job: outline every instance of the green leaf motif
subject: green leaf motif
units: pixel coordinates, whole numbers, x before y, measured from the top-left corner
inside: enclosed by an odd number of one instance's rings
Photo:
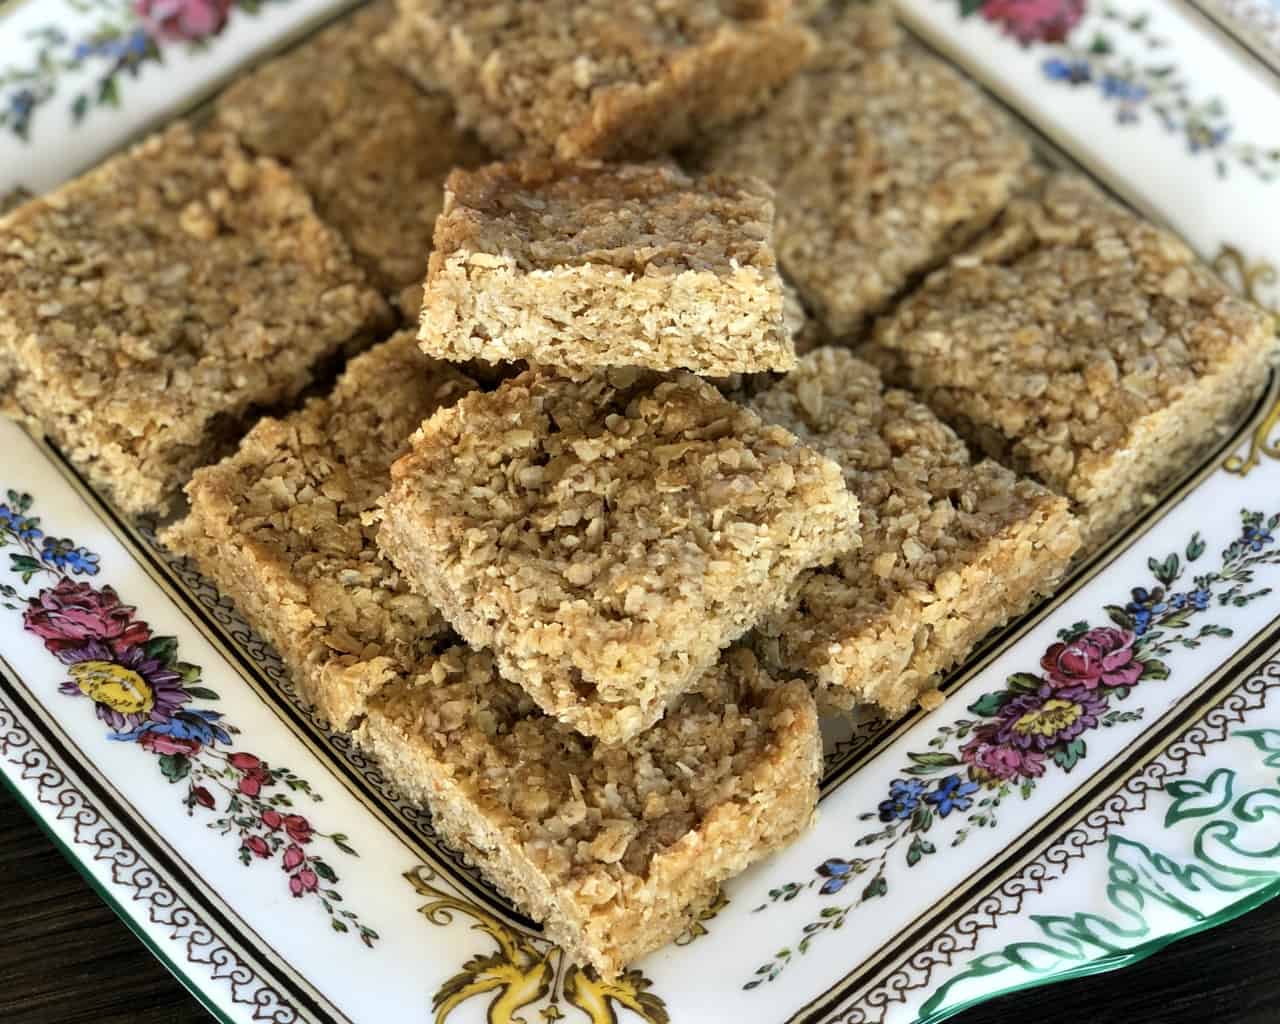
[[[202,673],[201,667],[197,665],[180,661],[176,661],[171,667],[182,679],[185,684],[190,684],[198,682]]]
[[[1230,803],[1234,795],[1235,771],[1223,767],[1214,771],[1204,782],[1188,779],[1171,781],[1165,789],[1174,798],[1163,823],[1168,827],[1188,818],[1207,816],[1219,812]]]
[[[1269,755],[1262,762],[1267,767],[1280,768],[1280,730],[1274,729],[1258,729],[1254,730],[1237,730],[1234,735],[1248,739],[1261,751]]]
[[[1088,49],[1091,54],[1099,56],[1105,56],[1113,53],[1113,46],[1108,37],[1099,32],[1094,37],[1090,43]]]
[[[1087,754],[1087,744],[1082,738],[1077,738],[1065,745],[1061,745],[1053,749],[1052,760],[1066,772],[1069,772]]]
[[[30,576],[44,568],[43,564],[37,559],[25,554],[10,553],[11,571],[22,573],[25,582],[29,580]]]
[[[923,767],[940,768],[957,766],[961,763],[955,755],[948,753],[908,753],[908,758],[914,763]]]
[[[984,718],[995,718],[999,712],[1014,696],[1010,691],[994,691],[984,695],[968,707],[969,712]]]
[[[1148,558],[1148,567],[1154,577],[1168,588],[1180,575],[1180,561],[1177,554],[1170,554],[1162,561],[1152,558]]]
[[[968,18],[977,12],[983,4],[984,0],[960,0],[959,9],[962,18]]]
[[[923,857],[936,852],[936,847],[931,843],[922,839],[919,836],[915,837],[908,850],[906,857],[907,866],[913,866],[919,862]]]
[[[1014,693],[1036,693],[1044,684],[1044,680],[1040,677],[1026,672],[1020,672],[1010,675],[1007,679],[1007,688]]]
[[[1104,609],[1113,623],[1126,630],[1133,630],[1135,625],[1133,618],[1121,606],[1113,605],[1107,605]]]
[[[1157,659],[1149,659],[1142,662],[1143,666],[1143,672],[1141,678],[1144,680],[1160,680],[1169,678],[1170,671],[1167,665],[1163,662]]]
[[[148,641],[144,648],[146,654],[150,657],[156,658],[167,665],[171,665],[176,659],[178,644],[177,638],[172,636],[157,636]]]
[[[205,687],[199,686],[188,686],[187,691],[191,696],[199,699],[210,700],[216,700],[220,699],[217,692]]]
[[[862,893],[862,898],[864,901],[879,897],[883,897],[887,892],[888,887],[886,878],[882,875],[878,875],[872,879],[864,889]]]
[[[1082,620],[1074,623],[1069,627],[1058,631],[1057,636],[1064,642],[1069,643],[1088,631],[1088,623]]]
[[[1198,531],[1193,534],[1186,548],[1185,555],[1188,562],[1195,561],[1201,556],[1207,548]]]
[[[159,764],[161,772],[171,783],[175,783],[187,777],[190,772],[190,759],[184,754],[167,754],[159,756]]]
[[[119,89],[115,78],[109,76],[102,79],[98,88],[97,103],[101,106],[119,107]]]
[[[338,879],[336,874],[330,866],[325,862],[317,858],[313,858],[311,862],[311,867],[320,878],[330,883],[336,883]]]

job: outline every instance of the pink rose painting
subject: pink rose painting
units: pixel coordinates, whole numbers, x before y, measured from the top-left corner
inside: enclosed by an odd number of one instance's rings
[[[154,37],[177,41],[198,41],[217,34],[225,27],[235,0],[136,0],[134,8],[139,19]]]
[[[986,784],[994,782],[1005,782],[1018,778],[1037,778],[1043,775],[1045,755],[1040,751],[1018,749],[1018,747],[999,743],[996,738],[996,729],[989,727],[978,731],[970,741],[961,749],[961,760],[970,767],[970,773],[976,780]]]
[[[135,618],[135,609],[122,604],[113,588],[108,585],[96,590],[89,583],[62,578],[52,590],[43,592],[29,603],[23,619],[26,629],[43,639],[47,649],[55,655],[80,647],[91,640],[105,645],[116,655],[151,639],[147,624]]]
[[[1100,685],[1113,686],[1128,686],[1137,682],[1143,671],[1143,665],[1134,658],[1133,645],[1136,638],[1134,632],[1108,627],[1098,627],[1090,630],[1068,643],[1054,643],[1045,653],[1040,663],[1052,685],[1066,687],[1078,685],[1093,690]]]
[[[982,17],[1001,26],[1005,31],[1025,46],[1035,42],[1062,43],[1083,17],[1086,7],[1085,0],[984,0],[979,9]]]

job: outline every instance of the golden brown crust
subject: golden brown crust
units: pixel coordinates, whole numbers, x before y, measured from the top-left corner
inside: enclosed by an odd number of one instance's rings
[[[257,409],[287,402],[309,383],[316,365],[343,350],[358,350],[389,317],[389,311],[352,261],[345,243],[316,217],[310,200],[291,175],[272,160],[249,158],[225,132],[196,135],[181,121],[63,187],[12,212],[0,222],[0,351],[17,372],[9,397],[25,417],[50,436],[127,513],[163,511],[194,468],[215,458]]]
[[[698,132],[721,125],[758,107],[813,54],[813,35],[802,25],[785,17],[777,4],[744,3],[736,12],[717,0],[676,0],[660,4],[619,4],[611,0],[402,0],[398,19],[379,48],[430,89],[441,84],[453,94],[461,120],[500,154],[530,152],[572,159],[596,157],[644,157],[668,151]]]
[[[1236,297],[1173,236],[1123,210],[1082,179],[1059,174],[1047,180],[1040,195],[1015,200],[988,235],[937,273],[877,327],[871,354],[988,454],[1036,477],[1072,500],[1082,520],[1088,548],[1102,542],[1213,441],[1264,384],[1266,360],[1275,347],[1274,328],[1266,313]]]
[[[488,156],[480,143],[458,128],[452,102],[444,94],[424,95],[406,76],[372,52],[371,40],[391,21],[391,3],[380,2],[363,9],[286,54],[238,80],[218,99],[216,119],[252,150],[288,162],[315,200],[318,213],[344,236],[377,285],[389,294],[424,278],[434,223],[442,206],[444,179],[453,167],[477,165]]]
[[[421,313],[421,337],[427,354],[459,361],[474,358],[577,367],[632,365],[664,370],[686,368],[709,374],[788,369],[796,360],[785,322],[783,289],[769,241],[773,215],[770,189],[755,180],[713,176],[693,179],[671,166],[578,164],[525,160],[450,174],[444,212],[438,220]]]
[[[697,154],[700,164],[711,170],[758,175],[776,188],[776,247],[780,264],[833,337],[848,337],[920,274],[936,266],[986,226],[1006,202],[1030,150],[1000,112],[969,81],[913,45],[905,43],[884,4],[835,6],[819,24],[824,47],[810,65],[786,85],[762,114],[715,137]]]
[[[410,332],[403,332],[352,361],[331,394],[283,420],[264,419],[245,437],[235,455],[197,472],[186,489],[192,505],[187,518],[163,534],[164,543],[193,558],[203,573],[233,600],[253,626],[275,645],[304,695],[336,729],[351,728],[372,694],[395,678],[414,674],[435,650],[446,625],[427,600],[410,592],[391,565],[378,557],[372,527],[362,521],[389,485],[391,463],[406,451],[410,434],[423,418],[475,387],[452,366],[430,362],[419,353]]]
[[[375,0],[318,32],[281,55],[236,78],[216,99],[214,116],[218,125],[235,134],[248,150],[288,163],[307,148],[330,124],[364,103],[370,83],[380,81],[376,69],[386,66],[370,43],[393,22],[395,10],[394,0]]]
[[[801,570],[832,558],[856,540],[856,504],[845,491],[838,468],[688,374],[666,381],[632,371],[612,371],[573,381],[532,370],[488,394],[474,394],[432,418],[414,438],[412,452],[394,466],[379,542],[385,552],[473,646],[492,646],[504,675],[524,686],[547,712],[611,743],[629,739],[659,718],[668,704],[716,661],[720,651],[784,598],[787,586]]]
[[[819,682],[819,701],[839,707],[871,702],[899,715],[930,689],[935,674],[963,660],[983,636],[1028,609],[1037,598],[1053,591],[1079,546],[1079,532],[1064,499],[994,463],[972,465],[965,444],[930,411],[904,391],[884,389],[876,370],[841,348],[819,348],[804,358],[798,370],[753,400],[763,418],[780,424],[842,466],[847,487],[859,499],[862,521],[860,548],[801,578],[792,605],[760,626],[757,647],[767,663],[788,672],[805,671]]]
[[[545,922],[547,934],[575,960],[612,977],[631,961],[676,937],[722,881],[790,841],[809,824],[816,803],[820,748],[816,710],[803,683],[775,684],[744,649],[733,650],[679,701],[664,720],[623,747],[605,747],[538,711],[525,693],[496,674],[490,655],[458,647],[444,653],[418,679],[389,686],[374,701],[358,736],[408,795],[429,805],[435,826],[448,841],[470,852],[487,876],[526,912]]]

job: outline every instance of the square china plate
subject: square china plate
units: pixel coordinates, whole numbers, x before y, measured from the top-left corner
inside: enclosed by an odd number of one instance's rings
[[[1148,515],[1076,575],[1058,596],[994,639],[947,683],[948,701],[937,713],[832,731],[819,823],[791,848],[733,882],[694,929],[611,984],[575,969],[434,835],[428,817],[402,801],[347,738],[318,728],[269,649],[207,583],[111,510],[51,448],[4,421],[0,434],[0,773],[123,919],[223,1021],[475,1022],[936,1021],[996,993],[1126,964],[1189,932],[1224,923],[1280,890],[1280,392],[1274,379],[1251,416]],[[899,0],[909,27],[1020,115],[1049,159],[1074,163],[1140,210],[1174,228],[1240,290],[1274,309],[1280,301],[1280,0]],[[47,190],[203,97],[243,66],[307,33],[346,5],[324,0],[0,0],[0,193]],[[978,751],[983,726],[1015,713],[1072,735],[1035,764],[987,766]],[[182,736],[118,728],[150,686],[182,687],[194,714]],[[1080,704],[1037,695],[1055,673],[1084,684]],[[92,671],[65,654],[97,640]]]

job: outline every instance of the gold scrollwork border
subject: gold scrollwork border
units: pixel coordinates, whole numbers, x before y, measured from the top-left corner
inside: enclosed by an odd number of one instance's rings
[[[474,920],[473,929],[488,935],[496,949],[472,957],[463,964],[459,972],[440,985],[432,1000],[435,1024],[445,1024],[455,1008],[474,999],[489,999],[486,1019],[491,1024],[526,1024],[519,1010],[535,1007],[542,1021],[553,1022],[566,1019],[565,1007],[576,1009],[581,1016],[574,1018],[593,1024],[617,1024],[619,1009],[625,1009],[649,1024],[670,1024],[665,1002],[650,990],[652,982],[636,969],[627,969],[617,980],[602,980],[593,969],[569,963],[562,950],[546,939],[523,934],[477,904],[439,887],[437,874],[425,864],[406,872],[403,876],[426,901],[418,910],[433,925],[448,926],[459,913]]]
[[[1280,309],[1268,305],[1264,300],[1264,293],[1280,283],[1280,275],[1274,265],[1263,261],[1251,263],[1241,249],[1232,245],[1223,245],[1211,264],[1216,272],[1246,297],[1271,313],[1280,335]],[[1224,461],[1223,468],[1230,473],[1245,476],[1260,463],[1262,456],[1280,460],[1280,436],[1270,440],[1280,427],[1280,399],[1278,399],[1251,434],[1248,454],[1243,457],[1233,454]]]

